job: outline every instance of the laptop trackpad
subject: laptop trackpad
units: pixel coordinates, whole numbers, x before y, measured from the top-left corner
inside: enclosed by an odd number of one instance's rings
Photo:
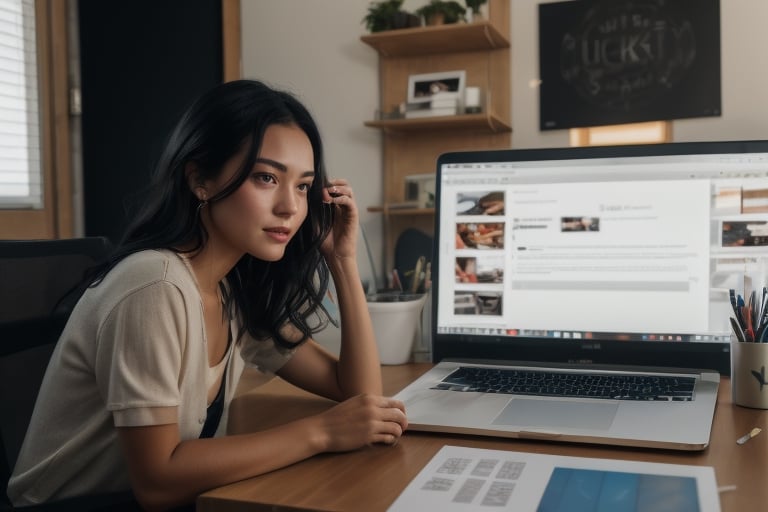
[[[518,398],[513,398],[493,421],[494,425],[511,425],[528,427],[552,429],[563,428],[609,430],[618,407],[618,402],[592,402],[545,400]]]

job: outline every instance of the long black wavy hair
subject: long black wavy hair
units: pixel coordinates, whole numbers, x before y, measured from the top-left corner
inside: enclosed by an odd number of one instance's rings
[[[319,251],[320,244],[330,231],[332,223],[332,205],[323,204],[322,189],[327,183],[321,140],[317,126],[307,109],[291,94],[252,80],[238,80],[219,85],[202,96],[190,106],[172,131],[141,204],[140,210],[110,258],[95,274],[92,286],[96,286],[113,267],[128,255],[147,249],[168,249],[193,253],[206,243],[207,235],[198,211],[199,201],[191,189],[185,170],[189,162],[194,162],[200,181],[211,180],[220,174],[226,162],[245,147],[246,152],[242,165],[226,187],[207,201],[211,204],[228,196],[238,189],[251,173],[268,127],[277,124],[295,124],[307,134],[313,150],[315,177],[309,192],[307,218],[287,246],[283,258],[274,262],[263,261],[246,253],[227,275],[228,288],[221,287],[229,313],[238,311],[243,322],[242,327],[257,339],[272,338],[278,347],[293,348],[326,325],[328,318],[321,303],[328,286],[329,272]],[[283,329],[287,323],[293,324],[302,334],[301,340],[287,335]]]

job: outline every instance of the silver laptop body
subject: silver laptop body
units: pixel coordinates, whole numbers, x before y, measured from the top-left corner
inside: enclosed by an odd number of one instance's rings
[[[768,141],[740,141],[587,148],[454,152],[441,155],[437,163],[435,240],[432,257],[431,343],[435,367],[395,396],[405,402],[411,430],[701,451],[708,445],[720,377],[730,371],[730,288],[746,294],[751,283],[764,283],[768,270],[768,237],[755,229],[768,226]],[[536,368],[556,372],[671,374],[695,378],[691,400],[587,398],[470,391],[439,383],[461,365]]]
[[[420,378],[398,393],[395,397],[405,402],[410,430],[483,435],[504,437],[687,450],[701,450],[708,446],[720,377],[720,373],[680,371],[675,374],[696,377],[694,400],[689,402],[617,400],[553,397],[440,390],[435,388],[442,380],[460,366],[476,366],[554,370],[550,367],[481,364],[452,361],[442,361]],[[576,372],[601,373],[614,373],[617,371],[582,368]],[[669,374],[668,369],[658,369],[658,374]],[[655,374],[647,369],[641,369],[642,374]],[[629,369],[623,369],[621,373],[631,373]]]

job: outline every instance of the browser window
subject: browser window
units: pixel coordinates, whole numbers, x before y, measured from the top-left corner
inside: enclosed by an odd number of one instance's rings
[[[438,246],[440,251],[439,300],[437,306],[437,333],[600,340],[722,342],[729,340],[730,289],[742,290],[765,283],[768,270],[768,153],[706,154],[444,164],[440,173]]]

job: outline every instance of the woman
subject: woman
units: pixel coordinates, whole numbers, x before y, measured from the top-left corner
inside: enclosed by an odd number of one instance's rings
[[[205,490],[283,467],[322,452],[352,450],[373,443],[395,444],[407,425],[403,403],[383,396],[378,358],[356,261],[357,209],[350,186],[343,180],[326,180],[319,132],[309,113],[295,98],[258,82],[242,80],[217,86],[191,106],[172,133],[138,218],[133,222],[110,261],[98,271],[75,308],[52,357],[9,488],[9,495],[17,506],[100,492],[131,490],[142,508],[160,510],[190,503]],[[226,436],[227,407],[245,364],[341,403],[321,414],[254,434]],[[338,360],[310,338],[327,320],[321,305],[330,274],[334,281],[342,320],[342,342]]]

